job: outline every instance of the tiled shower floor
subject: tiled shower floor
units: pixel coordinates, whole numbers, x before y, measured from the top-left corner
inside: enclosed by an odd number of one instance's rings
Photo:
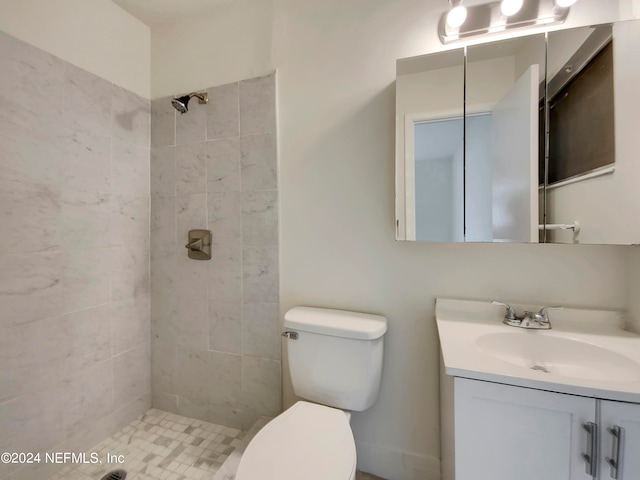
[[[250,430],[246,432],[154,409],[151,409],[121,430],[91,449],[86,453],[96,453],[100,459],[106,458],[107,453],[114,455],[122,455],[124,460],[122,464],[97,465],[89,464],[69,464],[49,479],[51,480],[99,480],[110,471],[123,468],[127,473],[126,480],[233,480],[242,454],[248,443],[267,422],[267,418],[260,418]],[[384,480],[369,474],[357,472],[356,480]]]
[[[118,432],[100,443],[88,452],[98,453],[98,458],[105,459],[107,454],[123,456],[124,464],[68,464],[49,480],[80,480],[99,479],[110,470],[123,469],[127,472],[127,480],[188,480],[213,479],[214,475],[237,446],[241,446],[247,433],[238,430],[184,417],[154,409],[151,409]]]

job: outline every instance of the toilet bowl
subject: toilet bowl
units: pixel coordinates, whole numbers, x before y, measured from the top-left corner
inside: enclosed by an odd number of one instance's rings
[[[282,335],[287,337],[287,355],[293,389],[297,396],[313,402],[299,401],[263,427],[250,442],[240,460],[235,480],[355,480],[356,452],[354,437],[349,423],[350,411],[365,411],[376,401],[380,384],[383,353],[383,337],[387,328],[387,319],[379,315],[311,307],[296,307],[286,312],[284,323],[286,330]]]
[[[349,417],[345,412],[334,408],[300,401],[271,421],[257,433],[248,446],[241,459],[235,480],[354,480],[356,468],[356,452],[354,439],[349,423]]]

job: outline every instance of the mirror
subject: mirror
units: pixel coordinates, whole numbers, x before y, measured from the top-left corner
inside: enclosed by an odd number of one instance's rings
[[[640,21],[627,21],[614,24],[557,31],[473,46],[464,49],[398,60],[396,128],[396,236],[397,240],[437,241],[586,243],[593,244],[640,244],[640,226],[634,220],[640,216],[640,203],[634,189],[640,178],[638,113],[640,101],[636,91],[640,81]],[[454,78],[455,73],[463,76],[466,62],[466,79]],[[465,119],[460,128],[460,111]]]
[[[472,46],[467,49],[466,89],[466,131],[465,154],[466,174],[465,193],[466,228],[465,240],[477,242],[538,242],[539,236],[538,154],[539,148],[539,104],[544,101],[545,58],[545,35],[539,34],[494,43]]]
[[[636,220],[640,217],[640,202],[637,191],[640,174],[640,136],[638,86],[640,82],[640,21],[626,21],[613,24],[551,32],[548,37],[548,128],[545,208],[546,214],[546,241],[555,243],[634,244],[640,243],[640,226]],[[558,227],[578,221],[580,231],[576,233]]]
[[[396,158],[403,160],[397,162],[396,187],[396,235],[398,239],[409,240],[443,242],[463,241],[464,217],[463,198],[464,90],[464,49],[449,51],[397,61],[396,98]]]

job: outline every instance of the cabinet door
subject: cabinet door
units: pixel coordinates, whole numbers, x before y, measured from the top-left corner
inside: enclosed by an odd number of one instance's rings
[[[588,422],[595,423],[595,400],[587,398],[473,380],[455,378],[455,479],[461,480],[591,480],[591,476],[586,473],[586,463],[582,456],[587,450],[587,434],[582,425]]]
[[[640,476],[640,404],[633,404],[601,400],[600,422],[601,426],[600,463],[600,480],[614,479],[621,480],[637,480]],[[618,460],[617,477],[615,471],[605,459]],[[620,447],[617,448],[616,440]]]

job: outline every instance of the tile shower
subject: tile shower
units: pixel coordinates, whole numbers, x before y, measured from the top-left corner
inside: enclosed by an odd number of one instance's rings
[[[281,410],[279,310],[276,123],[275,74],[207,89],[209,103],[201,106],[194,98],[184,116],[173,110],[169,97],[152,100],[151,107],[151,268],[152,395],[154,407],[181,415],[246,430],[262,415],[273,416]],[[208,229],[212,231],[212,258],[209,262],[188,259],[185,246],[189,229]]]
[[[3,33],[0,37],[2,72],[0,76],[0,306],[0,452],[33,452],[82,450],[113,433],[150,407],[149,256],[149,101]],[[42,478],[53,465],[42,465],[38,474],[19,464],[0,464],[0,478],[36,478]]]
[[[248,429],[259,416],[277,414],[281,408],[278,283],[277,181],[275,101],[275,74],[209,89],[209,105],[192,104],[189,113],[177,116],[167,99],[149,101],[10,36],[0,32],[0,55],[2,59],[0,127],[0,410],[0,451],[83,451],[116,432],[151,407],[237,429]],[[202,227],[213,231],[213,257],[211,261],[188,260],[185,248],[187,230]],[[0,464],[0,479],[47,478],[62,466]]]

